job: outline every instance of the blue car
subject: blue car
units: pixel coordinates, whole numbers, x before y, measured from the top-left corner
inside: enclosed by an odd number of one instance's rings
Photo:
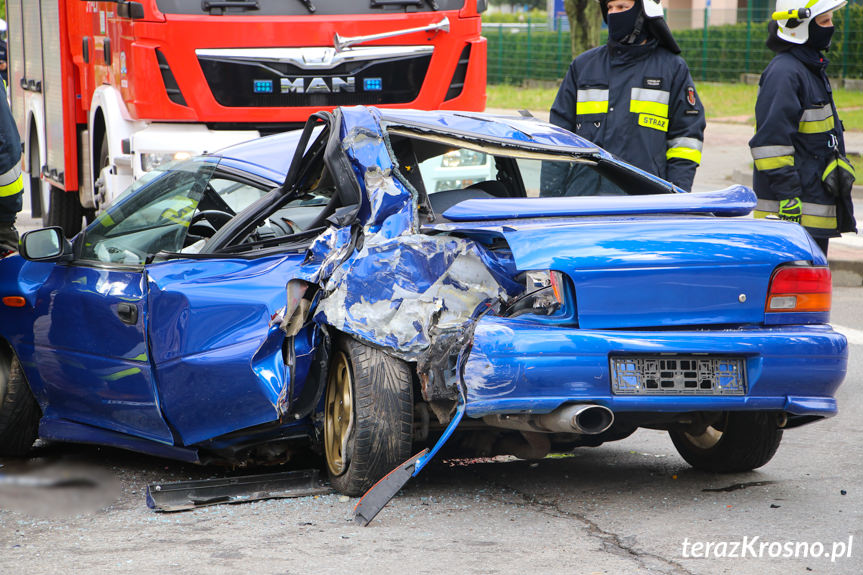
[[[424,445],[458,440],[481,455],[512,454],[527,459],[624,438],[640,427],[667,430],[680,455],[694,467],[719,472],[744,471],[766,464],[778,448],[784,430],[832,416],[838,410],[834,396],[846,373],[848,342],[830,327],[831,278],[825,257],[799,224],[750,217],[756,196],[743,185],[708,193],[689,193],[620,161],[576,135],[532,118],[355,107],[317,114],[299,131],[256,140],[148,173],[70,243],[58,227],[31,231],[22,237],[19,254],[0,260],[0,456],[24,456],[37,439],[109,445],[190,462],[279,462],[308,447],[322,452],[332,486],[347,495],[359,495]],[[476,172],[475,166],[494,166],[487,180],[448,175]],[[462,187],[426,189],[427,181],[460,183]]]

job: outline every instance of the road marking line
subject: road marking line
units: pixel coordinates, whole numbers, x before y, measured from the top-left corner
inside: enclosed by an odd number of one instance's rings
[[[839,325],[833,324],[832,326],[834,330],[844,335],[848,339],[849,344],[863,345],[863,331]]]

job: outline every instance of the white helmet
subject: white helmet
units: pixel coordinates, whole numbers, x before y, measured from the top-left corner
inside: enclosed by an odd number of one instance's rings
[[[796,44],[805,44],[809,37],[809,24],[817,16],[840,8],[846,4],[848,0],[777,0],[775,10],[772,15],[772,19],[778,22],[777,36],[786,41]]]
[[[5,20],[1,19],[0,20],[0,34],[5,33],[7,30],[7,24]]]

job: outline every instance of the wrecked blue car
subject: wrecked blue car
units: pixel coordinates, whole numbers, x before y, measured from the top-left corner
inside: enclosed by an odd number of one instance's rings
[[[483,455],[510,454],[527,459],[625,438],[640,427],[667,430],[683,458],[697,468],[721,472],[751,470],[771,460],[785,430],[836,414],[835,392],[846,374],[847,340],[828,326],[832,279],[823,254],[799,224],[748,217],[757,199],[740,185],[712,193],[687,193],[623,162],[569,132],[531,118],[452,112],[420,112],[356,107],[316,114],[301,131],[264,138],[151,172],[69,243],[57,227],[24,234],[19,254],[0,260],[0,456],[25,455],[37,438],[109,445],[190,462],[280,462],[309,446],[323,454],[332,485],[341,492],[357,496],[424,447],[448,440]]]

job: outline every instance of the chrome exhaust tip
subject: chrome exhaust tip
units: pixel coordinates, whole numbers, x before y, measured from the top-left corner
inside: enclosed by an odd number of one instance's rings
[[[551,429],[578,433],[588,435],[600,434],[610,428],[614,421],[614,413],[608,408],[600,405],[590,404],[574,404],[560,408],[549,414],[541,416],[541,424]]]

